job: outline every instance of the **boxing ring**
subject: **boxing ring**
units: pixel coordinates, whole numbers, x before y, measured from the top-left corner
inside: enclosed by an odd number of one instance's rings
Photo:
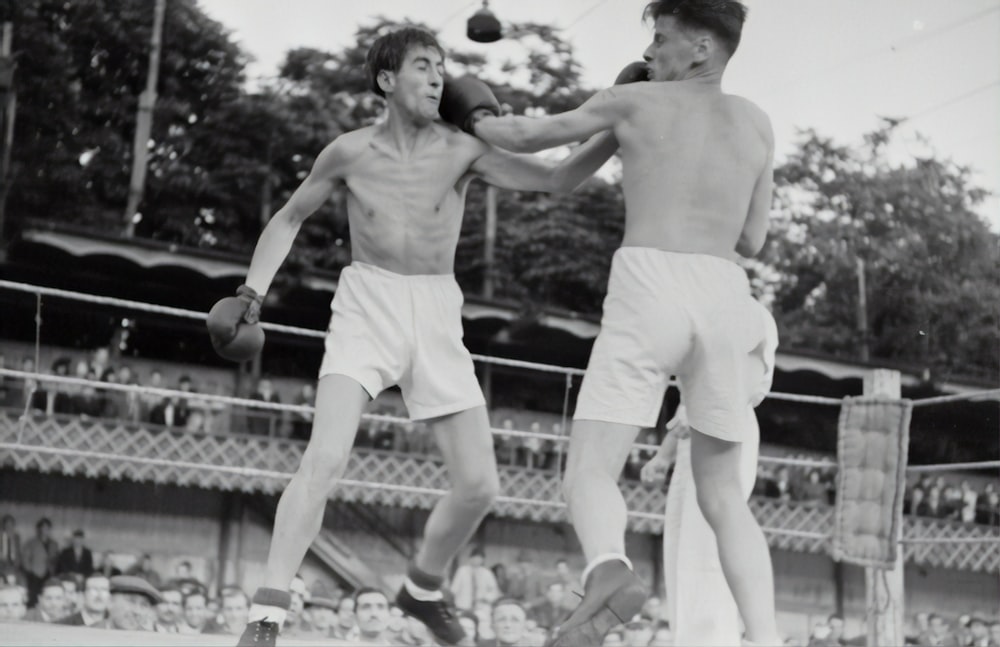
[[[8,468],[246,492],[280,493],[300,461],[303,444],[285,439],[230,433],[193,433],[175,429],[156,429],[110,421],[60,421],[50,416],[31,414],[26,407],[20,415],[0,414],[0,444],[3,465]],[[901,592],[891,592],[886,573],[896,571],[901,584],[903,562],[1000,573],[1000,532],[994,527],[977,526],[960,529],[935,519],[901,517],[901,492],[887,505],[873,509],[871,501],[863,502],[884,527],[877,529],[876,557],[854,555],[848,537],[851,531],[848,508],[852,502],[842,483],[851,479],[839,479],[837,505],[813,507],[795,506],[783,501],[754,498],[750,502],[772,548],[827,553],[869,568],[869,643],[887,644],[884,639],[902,630],[884,627],[888,614],[901,624]],[[861,474],[879,472],[863,461],[854,465],[845,458],[877,430],[903,445],[886,453],[895,471],[882,470],[885,482],[905,480],[905,474],[967,470],[1000,470],[1000,460],[915,466],[906,464],[905,444],[910,410],[965,400],[1000,399],[1000,389],[914,400],[900,399],[897,373],[894,390],[866,389],[866,397],[845,399],[772,392],[767,398],[840,408],[840,449],[837,460],[809,460],[761,456],[760,463],[832,470],[861,469]],[[35,373],[0,368],[0,377],[109,391],[182,398],[191,402],[278,413],[310,413],[311,407],[218,395],[87,380],[39,373],[43,299],[63,299],[115,310],[204,321],[205,313],[0,280],[0,289],[32,294],[36,301]],[[352,502],[429,509],[448,487],[444,465],[428,457],[397,455],[359,447],[352,455],[334,498]],[[500,464],[501,495],[493,508],[497,516],[541,522],[566,521],[559,485],[560,459],[554,472],[544,472]],[[633,482],[623,482],[622,490],[629,508],[629,530],[658,535],[663,529],[664,491]],[[473,354],[477,363],[564,375],[565,387],[560,430],[567,430],[570,391],[583,370]],[[493,428],[494,435],[551,442],[561,458],[568,435]],[[326,332],[263,322],[265,331],[322,340]],[[407,418],[367,413],[361,423],[408,424]],[[635,448],[654,453],[657,446],[637,444]]]

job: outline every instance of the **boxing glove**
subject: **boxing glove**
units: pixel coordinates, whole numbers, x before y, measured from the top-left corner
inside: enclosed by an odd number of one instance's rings
[[[499,116],[501,111],[500,104],[489,87],[483,82],[471,76],[467,76],[455,79],[449,79],[445,81],[439,106],[439,113],[443,120],[456,126],[473,135],[474,123],[484,114],[478,111],[483,110],[487,111],[495,116]]]
[[[614,85],[618,85],[649,80],[649,71],[647,63],[640,61],[636,61],[623,68],[614,81]]]
[[[242,285],[237,289],[236,296],[221,299],[212,308],[207,317],[207,326],[212,344],[217,353],[223,358],[238,362],[246,361],[257,355],[263,347],[265,336],[259,321],[260,308],[264,298],[248,286]]]

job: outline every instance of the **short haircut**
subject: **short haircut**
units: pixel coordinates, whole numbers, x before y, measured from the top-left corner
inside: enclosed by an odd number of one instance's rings
[[[250,598],[240,587],[232,585],[224,586],[219,594],[220,601],[226,598],[241,597],[249,607],[250,603]]]
[[[357,606],[357,602],[361,596],[374,593],[380,595],[386,599],[388,605],[388,597],[385,592],[378,588],[372,587],[361,587],[354,593],[353,598],[355,602],[355,606]]]
[[[37,521],[36,525],[36,529],[41,529],[44,525],[51,529],[52,527],[52,523],[47,517],[42,517]]]
[[[208,600],[206,594],[199,589],[193,589],[188,593],[183,595],[182,602],[182,608],[187,608],[188,602],[191,598],[197,597],[201,597],[207,604]]]
[[[511,597],[501,597],[492,604],[491,610],[494,612],[501,606],[516,606],[524,612],[527,613],[525,608],[521,601]]]
[[[56,588],[62,591],[63,589],[62,581],[55,577],[50,577],[43,582],[42,589],[43,590],[51,588]]]
[[[393,72],[399,71],[407,53],[412,47],[427,47],[436,49],[444,59],[445,52],[434,35],[426,30],[415,27],[403,27],[381,36],[376,40],[367,53],[365,71],[369,81],[370,89],[379,96],[385,97],[385,93],[378,84],[378,76],[381,71],[386,70]]]
[[[742,30],[747,14],[747,7],[738,0],[655,0],[646,6],[643,13],[643,19],[656,19],[663,16],[672,14],[683,27],[704,29],[718,37],[730,57],[734,54],[740,42]]]

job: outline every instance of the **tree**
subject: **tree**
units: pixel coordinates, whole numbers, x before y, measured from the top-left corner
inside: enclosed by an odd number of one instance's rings
[[[775,311],[785,347],[802,348],[858,357],[867,343],[874,358],[910,362],[934,371],[937,377],[981,372],[995,378],[1000,365],[1000,339],[998,335],[1000,288],[997,253],[999,238],[973,210],[986,193],[970,184],[970,171],[947,160],[925,157],[906,165],[889,161],[893,130],[890,123],[865,137],[864,146],[855,149],[839,145],[813,131],[805,131],[796,151],[776,171],[775,219],[761,269],[770,272]],[[858,268],[866,282],[867,312],[859,312]],[[859,331],[859,315],[867,320],[867,340]]]

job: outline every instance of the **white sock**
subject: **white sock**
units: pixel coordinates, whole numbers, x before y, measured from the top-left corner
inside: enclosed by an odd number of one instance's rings
[[[585,589],[587,578],[594,568],[603,563],[611,561],[622,561],[629,570],[634,570],[631,562],[624,553],[605,553],[597,557],[588,564],[581,575],[581,581]]]
[[[435,601],[442,600],[444,596],[442,590],[431,590],[423,588],[413,583],[411,579],[408,576],[404,581],[404,586],[413,598],[420,601]]]
[[[253,603],[249,609],[248,618],[248,622],[265,621],[279,624],[279,629],[282,627],[287,615],[287,610],[277,606],[266,605]]]

